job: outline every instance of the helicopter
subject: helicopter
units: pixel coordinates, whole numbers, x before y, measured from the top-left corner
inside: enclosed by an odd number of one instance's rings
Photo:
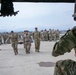
[[[17,15],[19,11],[14,11],[13,1],[14,2],[32,2],[39,3],[41,2],[46,3],[44,2],[48,3],[50,2],[51,3],[75,3],[74,8],[74,14],[71,16],[75,19],[73,20],[76,21],[76,0],[0,0],[1,7],[0,12],[0,17],[4,16],[2,17],[10,16],[14,15],[15,17]]]

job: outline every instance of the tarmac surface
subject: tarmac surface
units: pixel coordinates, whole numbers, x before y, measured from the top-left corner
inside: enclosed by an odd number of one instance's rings
[[[54,68],[56,61],[60,60],[69,59],[76,60],[76,57],[74,55],[74,50],[73,50],[69,53],[64,53],[66,54],[57,57],[53,57],[51,54],[53,47],[55,43],[56,42],[51,42],[47,41],[49,42],[41,42],[40,51],[39,53],[35,52],[34,43],[32,43],[30,54],[26,54],[25,51],[24,46],[23,48],[23,44],[19,44],[18,47],[19,53],[18,55],[14,55],[13,48],[12,50],[11,44],[8,44],[0,45],[0,50],[1,48],[0,53],[0,75],[53,75],[54,71]]]

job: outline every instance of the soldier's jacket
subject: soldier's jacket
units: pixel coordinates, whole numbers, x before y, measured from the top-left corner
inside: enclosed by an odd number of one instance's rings
[[[11,42],[18,42],[18,35],[14,34],[15,35],[9,35],[9,38],[7,39],[11,39]]]
[[[39,31],[35,31],[34,34],[34,40],[40,40],[40,32]]]
[[[3,37],[5,40],[7,37],[7,35],[4,34]]]
[[[40,32],[40,36],[43,37],[44,37],[44,36],[43,32]]]
[[[31,42],[31,37],[28,33],[28,35],[24,34],[23,38],[23,42]]]
[[[48,37],[48,31],[44,31],[44,37]]]
[[[76,27],[75,27],[72,29],[67,31],[65,35],[61,37],[59,41],[55,43],[54,47],[53,48],[52,55],[55,56],[61,55],[67,52],[69,52],[73,49],[72,48],[76,47]]]
[[[48,31],[50,32],[48,33],[50,38],[52,35],[52,31]]]
[[[55,67],[54,71],[54,75],[76,75],[76,62],[72,60],[68,59],[66,60],[61,60],[57,61]]]

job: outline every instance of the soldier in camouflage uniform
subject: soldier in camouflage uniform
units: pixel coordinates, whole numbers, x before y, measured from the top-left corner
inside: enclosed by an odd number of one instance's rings
[[[41,41],[44,41],[44,34],[42,29],[40,33],[41,39]]]
[[[55,41],[56,41],[56,30],[53,29],[52,32],[52,40]]]
[[[34,35],[35,47],[35,52],[39,52],[40,46],[40,33],[36,27],[35,29]]]
[[[44,33],[44,41],[48,41],[48,31],[45,29],[43,33]]]
[[[59,36],[60,33],[58,29],[56,31],[56,40],[59,40],[60,34]]]
[[[68,59],[66,60],[61,60],[57,61],[55,66],[54,75],[76,75],[76,62],[72,60]]]
[[[74,48],[76,47],[76,35],[74,34],[76,34],[74,30],[74,27],[72,30],[68,30],[65,35],[61,37],[59,41],[54,44],[56,45],[54,45],[52,54],[55,56],[58,56],[63,54],[67,52],[69,52]]]
[[[52,41],[52,30],[50,28],[48,33],[49,35],[49,41]]]
[[[6,36],[7,36],[6,39],[9,37],[9,33],[7,31]],[[7,42],[7,44],[8,44],[12,43],[10,41],[10,38]]]
[[[4,45],[5,44],[7,37],[6,33],[4,33],[3,37],[4,41]]]
[[[12,30],[11,33],[7,39],[6,42],[10,39],[11,39],[12,46],[15,54],[16,56],[18,53],[18,37]]]
[[[24,45],[25,51],[26,49],[26,54],[29,54],[30,53],[31,43],[31,37],[27,30],[25,31],[24,32],[23,39]]]
[[[75,53],[76,56],[76,26],[70,30],[68,30],[64,36],[62,36],[58,42],[56,42],[53,48],[52,55],[56,57],[57,56],[62,55],[67,52],[71,52],[71,51],[74,47]],[[66,59],[68,60],[60,60],[57,62],[56,63],[54,73],[54,75],[76,75],[76,62],[72,60]]]

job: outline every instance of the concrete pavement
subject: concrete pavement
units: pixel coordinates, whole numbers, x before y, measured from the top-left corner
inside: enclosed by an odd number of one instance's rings
[[[23,49],[23,44],[20,44],[18,45],[19,53],[18,55],[14,55],[13,48],[12,50],[11,44],[1,45],[0,48],[1,48],[0,55],[0,75],[53,75],[54,71],[55,62],[62,59],[69,59],[76,60],[76,57],[74,55],[74,51],[73,49],[71,53],[65,53],[64,55],[56,57],[54,57],[51,55],[52,49],[54,45],[55,42],[41,42],[40,53],[36,53],[34,47],[34,43],[32,43],[31,50],[30,54],[26,54],[24,48]],[[52,64],[49,64],[49,66],[47,66],[48,64],[48,62]]]

